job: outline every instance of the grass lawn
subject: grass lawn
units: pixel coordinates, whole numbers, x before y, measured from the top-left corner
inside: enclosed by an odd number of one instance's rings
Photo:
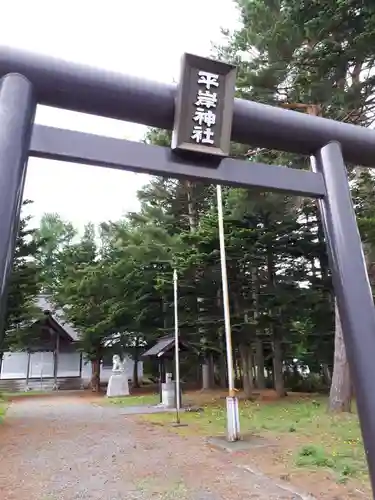
[[[136,406],[153,405],[157,405],[160,401],[159,394],[143,394],[141,395],[110,398],[105,399],[105,403],[123,406]]]
[[[282,400],[267,402],[254,402],[240,401],[241,433],[246,434],[253,433],[278,442],[282,455],[282,459],[288,469],[321,470],[328,471],[338,483],[346,483],[349,478],[356,478],[362,482],[367,483],[368,479],[367,469],[357,415],[339,415],[333,416],[326,413],[326,398],[299,398],[295,396],[290,396]],[[225,434],[226,425],[225,402],[219,398],[203,405],[204,411],[199,413],[189,412],[181,414],[182,421],[189,425],[175,431],[186,434],[199,434],[207,436]],[[142,416],[146,421],[161,425],[170,423],[173,418],[170,414],[155,414]],[[253,455],[253,451],[249,451],[249,455]]]
[[[3,399],[0,396],[0,425],[4,419],[7,408],[7,402]]]
[[[19,397],[21,398],[34,396],[38,396],[47,394],[47,391],[29,390],[31,391],[6,392],[2,392],[1,396],[4,400],[16,398]]]

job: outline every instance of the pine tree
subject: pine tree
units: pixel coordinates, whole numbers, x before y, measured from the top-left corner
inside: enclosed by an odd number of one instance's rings
[[[32,323],[38,316],[38,310],[35,305],[36,297],[39,291],[40,269],[38,262],[41,242],[36,242],[34,239],[35,230],[29,228],[31,217],[26,215],[22,212],[15,250],[7,300],[4,330],[0,338],[0,357],[6,349],[26,349],[32,340],[30,336],[30,327]],[[32,202],[26,200],[23,204],[23,209]]]
[[[244,26],[229,36],[227,45],[219,50],[221,57],[233,60],[239,64],[238,93],[242,97],[307,112],[312,104],[320,115],[366,126],[373,121],[373,99],[375,79],[371,76],[374,60],[372,46],[374,35],[375,7],[352,0],[336,2],[317,1],[301,3],[285,0],[266,2],[261,1],[237,0]],[[275,163],[291,165],[291,159],[295,165],[305,166],[304,159],[288,155],[254,149],[255,156]],[[336,395],[331,401],[331,409],[348,409],[349,398],[336,397],[340,392],[344,395],[350,394],[346,387],[340,387],[340,381],[345,382],[348,378],[339,373],[334,378],[333,391]],[[320,259],[321,280],[327,282],[326,268],[323,264],[327,257]],[[339,320],[337,323],[337,337],[342,339]],[[343,346],[336,342],[339,352],[344,353]],[[326,295],[328,301],[333,305],[333,301]],[[346,361],[339,366],[348,366]]]

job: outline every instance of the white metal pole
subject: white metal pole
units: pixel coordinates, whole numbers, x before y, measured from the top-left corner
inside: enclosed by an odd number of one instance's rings
[[[175,268],[173,271],[174,293],[174,315],[175,337],[175,369],[176,401],[176,416],[177,424],[181,423],[180,422],[180,410],[181,406],[180,393],[180,377],[179,354],[179,335],[178,312],[178,280],[177,271]]]
[[[219,235],[220,253],[221,269],[223,300],[223,304],[225,331],[228,378],[228,385],[229,393],[227,399],[227,419],[228,441],[236,441],[240,439],[238,399],[235,395],[234,372],[232,344],[231,332],[229,298],[226,260],[225,241],[221,185],[217,185],[217,201],[218,219]]]

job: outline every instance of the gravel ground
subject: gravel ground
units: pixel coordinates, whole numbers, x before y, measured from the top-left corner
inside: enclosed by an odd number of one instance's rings
[[[256,499],[261,500],[305,500],[305,497],[287,491],[264,476],[253,474],[232,462],[230,454],[209,448],[198,438],[185,438],[166,431],[162,428],[137,421],[136,417],[121,415],[121,408],[96,406],[78,398],[57,397],[52,399],[27,399],[12,404],[4,424],[0,428],[0,499],[5,500],[147,500],[151,499],[212,500]]]

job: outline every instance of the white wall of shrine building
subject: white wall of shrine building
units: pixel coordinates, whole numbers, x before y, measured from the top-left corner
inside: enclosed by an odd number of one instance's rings
[[[0,373],[0,389],[23,390],[27,387],[31,389],[40,389],[45,390],[53,388],[64,389],[77,389],[88,385],[91,378],[91,362],[85,360],[81,353],[77,349],[77,342],[80,333],[64,321],[62,312],[54,310],[49,302],[47,296],[38,296],[37,306],[45,313],[45,317],[37,322],[41,332],[41,338],[38,347],[29,352],[4,352]],[[107,383],[112,372],[112,365],[109,360],[108,363],[102,363],[101,372],[101,383]],[[125,365],[129,380],[133,379],[134,361],[128,357]],[[139,362],[137,368],[139,380],[143,378],[143,363]]]

